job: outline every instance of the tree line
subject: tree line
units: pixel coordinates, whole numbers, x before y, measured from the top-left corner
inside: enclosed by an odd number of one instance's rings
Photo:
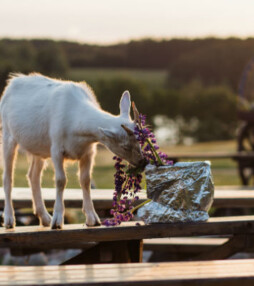
[[[254,38],[243,39],[233,38],[224,39],[210,38],[202,39],[177,39],[157,41],[149,39],[120,44],[106,46],[90,45],[64,41],[42,40],[22,40],[4,39],[0,40],[0,93],[3,89],[9,72],[26,72],[37,71],[47,75],[65,78],[69,69],[94,67],[111,68],[165,69],[169,72],[164,86],[150,90],[144,83],[137,80],[126,79],[100,80],[96,81],[94,88],[103,108],[114,113],[118,113],[118,103],[116,99],[125,88],[131,90],[137,105],[151,118],[158,114],[164,115],[178,123],[179,137],[190,136],[200,141],[234,138],[237,125],[236,107],[237,90],[240,77],[245,66],[254,55]]]
[[[226,83],[236,88],[241,73],[248,60],[252,58],[254,54],[254,38],[243,39],[233,38],[224,39],[212,38],[188,40],[190,39],[177,39],[157,41],[150,39],[146,39],[138,41],[130,41],[129,43],[104,46],[92,45],[63,41],[41,40],[18,40],[4,39],[0,40],[0,65],[1,67],[10,65],[15,68],[25,70],[35,69],[50,73],[57,73],[65,71],[68,66],[72,68],[79,67],[100,67],[152,69],[165,69],[169,70],[171,80],[181,83],[191,80],[198,77],[202,82],[215,84],[220,83]]]

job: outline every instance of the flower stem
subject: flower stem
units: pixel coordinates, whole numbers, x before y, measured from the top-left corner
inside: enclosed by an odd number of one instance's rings
[[[152,151],[156,157],[160,166],[164,165],[161,159],[158,154],[153,145],[150,141],[149,139],[146,139],[147,142],[150,146]]]
[[[132,209],[131,208],[131,213],[132,213],[138,209],[146,204],[151,201],[151,199],[147,199],[147,200],[141,203]]]
[[[124,183],[124,187],[121,189],[124,190],[125,189],[128,182],[130,176],[127,176]],[[121,198],[122,194],[122,191],[118,193],[117,198],[117,202],[119,202]]]

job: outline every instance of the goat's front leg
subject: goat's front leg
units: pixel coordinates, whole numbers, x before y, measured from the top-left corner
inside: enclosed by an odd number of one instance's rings
[[[51,155],[55,170],[55,174],[56,194],[56,198],[54,208],[52,221],[51,226],[52,229],[61,229],[63,225],[64,219],[64,206],[63,193],[66,183],[66,177],[63,165],[64,165],[64,159],[62,154],[56,149],[52,148],[51,153]]]
[[[91,170],[93,163],[93,158],[94,154],[88,154],[90,155],[85,155],[80,161],[80,183],[82,188],[83,194],[83,206],[82,210],[86,217],[86,225],[89,226],[96,226],[101,224],[100,220],[94,208],[90,193],[90,186]]]

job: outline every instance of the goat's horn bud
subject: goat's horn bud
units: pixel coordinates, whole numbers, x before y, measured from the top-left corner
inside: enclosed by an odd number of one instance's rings
[[[132,105],[134,116],[134,120],[135,122],[140,124],[141,122],[140,123],[139,113],[133,100]]]
[[[121,126],[126,132],[129,136],[133,136],[134,134],[134,132],[126,126],[122,124]]]

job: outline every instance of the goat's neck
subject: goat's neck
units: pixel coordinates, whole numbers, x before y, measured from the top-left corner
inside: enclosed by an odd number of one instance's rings
[[[100,134],[101,136],[100,128],[113,130],[117,132],[117,130],[121,130],[120,127],[124,120],[121,116],[116,116],[102,110],[98,110],[96,109],[91,113],[89,117],[83,117],[84,121],[81,126],[79,125],[80,130],[78,130],[79,133],[83,135],[88,135],[92,137],[95,141],[103,143],[100,139],[101,139]]]
[[[94,130],[98,129],[99,128],[112,129],[116,130],[119,129],[121,124],[123,120],[120,116],[116,116],[106,112],[102,111],[99,115],[98,113],[95,122],[96,126],[94,126]]]

